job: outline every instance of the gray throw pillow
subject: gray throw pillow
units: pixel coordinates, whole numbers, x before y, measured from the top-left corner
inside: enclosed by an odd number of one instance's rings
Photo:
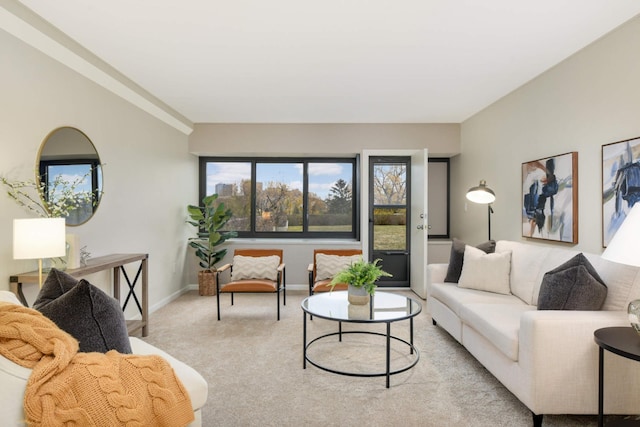
[[[70,290],[77,284],[79,280],[68,274],[58,269],[52,268],[49,272],[32,307],[37,310],[39,306],[43,306],[56,299]]]
[[[462,270],[466,243],[454,237],[451,249],[449,262],[446,276],[444,280],[445,282],[458,283]],[[493,239],[475,246],[481,250],[482,250],[486,253],[495,253],[496,242]]]
[[[607,287],[601,278],[586,257],[581,253],[563,264],[545,274],[541,284],[537,306],[538,310],[599,310],[605,301],[607,293]]]
[[[98,352],[105,353],[110,350],[115,350],[121,353],[132,353],[124,314],[118,301],[84,279],[78,280],[67,274],[53,268],[47,278],[33,307],[54,322],[58,327],[71,335],[78,340],[80,352]]]

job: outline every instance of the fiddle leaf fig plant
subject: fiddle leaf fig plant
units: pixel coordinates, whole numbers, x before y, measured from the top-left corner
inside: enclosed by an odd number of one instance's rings
[[[377,259],[372,262],[368,262],[363,259],[354,262],[349,266],[337,273],[332,280],[329,285],[332,289],[338,284],[345,283],[357,287],[363,287],[369,295],[373,295],[376,288],[375,282],[382,276],[388,277],[392,277],[392,275],[383,270],[378,264],[382,259]]]
[[[188,205],[187,209],[190,219],[186,221],[198,229],[198,237],[189,238],[189,246],[195,249],[195,254],[200,260],[199,265],[204,269],[208,271],[216,271],[215,264],[219,262],[227,253],[227,249],[216,249],[216,247],[222,244],[228,239],[237,236],[237,233],[232,231],[220,231],[231,218],[232,214],[231,210],[226,208],[224,203],[216,203],[219,194],[213,194],[203,198],[202,202],[203,206]]]

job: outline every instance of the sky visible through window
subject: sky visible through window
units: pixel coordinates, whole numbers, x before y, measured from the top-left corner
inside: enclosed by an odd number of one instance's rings
[[[341,179],[350,184],[352,180],[352,163],[309,163],[309,191],[317,194],[320,198],[325,199],[336,182]],[[239,188],[242,181],[251,179],[251,165],[247,162],[208,162],[206,171],[207,177],[207,194],[215,193],[216,184],[236,184]],[[303,190],[302,171],[303,165],[299,163],[262,163],[258,162],[258,180],[264,185],[271,183],[285,183],[292,189]]]
[[[66,165],[50,165],[48,169],[49,179],[49,184],[52,185],[56,177],[60,177],[62,181],[68,184],[68,186],[75,185],[75,190],[81,192],[92,192],[91,169],[91,164],[74,164],[70,165],[64,164]],[[57,189],[58,191],[62,191],[64,189]]]

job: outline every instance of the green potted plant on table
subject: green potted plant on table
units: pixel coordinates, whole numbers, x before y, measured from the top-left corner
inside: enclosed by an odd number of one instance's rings
[[[348,299],[351,304],[362,305],[368,303],[371,295],[375,294],[376,282],[381,276],[392,277],[392,275],[384,271],[378,264],[381,260],[377,259],[372,262],[361,260],[354,262],[349,266],[339,272],[335,275],[330,283],[332,290],[337,284],[344,283],[348,284]]]
[[[187,222],[198,229],[198,236],[189,238],[189,246],[195,249],[195,255],[200,259],[199,264],[203,269],[198,274],[199,291],[200,295],[215,295],[216,289],[216,263],[223,259],[228,250],[216,248],[228,239],[237,236],[237,232],[229,231],[221,231],[232,216],[231,210],[226,208],[224,203],[215,203],[219,194],[213,194],[202,198],[203,206],[188,205],[187,210],[190,218]]]

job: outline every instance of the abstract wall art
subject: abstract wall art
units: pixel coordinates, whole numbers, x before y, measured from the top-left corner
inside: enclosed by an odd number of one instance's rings
[[[573,243],[578,244],[578,152],[570,152],[559,155],[527,162],[522,164],[522,237]]]
[[[603,247],[607,246],[611,239],[626,217],[629,210],[640,198],[640,137],[602,145],[602,235]]]

